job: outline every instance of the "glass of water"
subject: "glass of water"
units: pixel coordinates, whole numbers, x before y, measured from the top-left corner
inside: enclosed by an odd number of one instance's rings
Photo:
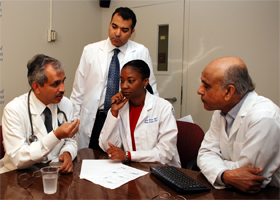
[[[43,183],[44,193],[47,194],[52,194],[56,193],[57,189],[58,175],[59,168],[50,166],[45,167],[41,168],[42,177]]]

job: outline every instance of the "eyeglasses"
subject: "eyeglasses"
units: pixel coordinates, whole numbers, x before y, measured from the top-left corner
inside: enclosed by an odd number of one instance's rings
[[[39,170],[34,172],[33,173],[31,177],[28,173],[26,173],[20,174],[17,179],[17,181],[18,185],[25,189],[32,197],[33,199],[33,197],[27,189],[31,187],[33,184],[33,179],[36,178],[41,177],[41,171]]]
[[[19,175],[17,180],[19,185],[25,189],[27,189],[33,185],[33,178],[41,177],[41,173],[40,170],[33,172],[32,176],[28,175],[30,174],[24,173],[20,175]]]
[[[173,197],[172,195],[171,197],[171,194],[165,191],[160,191],[158,195],[151,199],[153,200],[157,200],[155,199],[162,200],[187,200],[186,198],[180,195],[177,195]]]

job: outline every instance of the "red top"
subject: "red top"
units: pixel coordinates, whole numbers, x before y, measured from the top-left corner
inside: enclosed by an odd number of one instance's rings
[[[130,103],[130,115],[129,113],[130,121],[130,125],[131,135],[133,151],[136,151],[136,149],[134,137],[134,131],[139,118],[141,112],[144,105],[142,106],[136,107]]]

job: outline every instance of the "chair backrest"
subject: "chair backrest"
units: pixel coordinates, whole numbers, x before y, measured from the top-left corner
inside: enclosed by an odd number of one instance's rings
[[[177,141],[177,147],[181,162],[182,168],[187,168],[188,163],[193,160],[196,159],[201,143],[204,137],[204,131],[196,124],[188,122],[181,121],[177,121],[178,132]]]
[[[2,130],[2,126],[0,126],[0,159],[2,159],[4,157],[5,153],[3,143]]]

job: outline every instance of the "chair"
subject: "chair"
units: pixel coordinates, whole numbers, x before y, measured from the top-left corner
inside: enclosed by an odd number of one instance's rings
[[[193,170],[200,171],[196,164],[196,160],[199,148],[204,137],[204,131],[196,124],[188,122],[181,121],[177,121],[178,132],[177,141],[177,147],[180,158],[182,168]]]
[[[2,126],[0,126],[0,143],[1,141],[0,146],[0,159],[2,159],[4,157],[5,153],[3,143],[2,130]]]

